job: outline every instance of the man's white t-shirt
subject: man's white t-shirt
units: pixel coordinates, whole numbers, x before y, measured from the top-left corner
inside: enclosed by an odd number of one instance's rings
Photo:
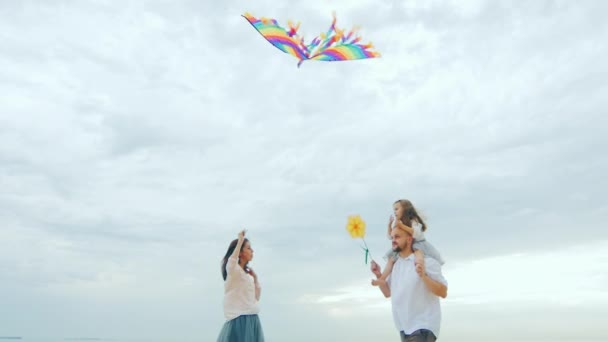
[[[410,334],[415,331],[421,329],[426,329],[432,331],[437,338],[439,337],[441,318],[440,298],[431,292],[417,273],[415,269],[415,257],[413,253],[407,258],[399,257],[393,266],[392,272],[386,280],[391,292],[392,310],[395,327],[406,334]],[[441,265],[435,260],[431,258],[425,258],[425,264],[426,272],[430,278],[447,286],[447,282],[441,272]]]

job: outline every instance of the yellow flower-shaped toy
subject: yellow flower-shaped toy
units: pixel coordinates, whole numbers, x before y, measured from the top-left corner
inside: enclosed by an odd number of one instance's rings
[[[365,221],[363,221],[359,215],[351,215],[353,216],[349,216],[348,221],[346,228],[352,238],[364,238],[366,230],[366,225]]]
[[[371,256],[371,254],[364,239],[366,231],[366,224],[364,220],[358,215],[352,215],[348,217],[346,229],[352,238],[361,238],[365,246],[364,250],[366,254],[365,255],[365,262],[367,265],[368,255]]]

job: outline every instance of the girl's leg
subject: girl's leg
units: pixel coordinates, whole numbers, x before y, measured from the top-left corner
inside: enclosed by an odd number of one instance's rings
[[[389,258],[386,265],[385,269],[380,277],[376,280],[372,280],[372,285],[377,286],[381,284],[382,283],[386,282],[387,277],[389,276],[392,271],[393,266],[395,261],[394,258]]]
[[[420,264],[424,266],[424,254],[422,250],[418,249],[417,248],[414,252],[415,256],[415,262],[416,264]]]

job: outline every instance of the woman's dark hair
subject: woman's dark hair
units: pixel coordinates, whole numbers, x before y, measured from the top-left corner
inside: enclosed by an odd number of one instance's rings
[[[222,264],[221,268],[222,274],[224,281],[226,280],[227,276],[226,265],[229,257],[231,256],[235,249],[238,243],[238,239],[236,239],[231,242],[223,259],[222,260]],[[245,238],[241,246],[241,251],[240,249],[239,254],[245,246],[249,239]]]

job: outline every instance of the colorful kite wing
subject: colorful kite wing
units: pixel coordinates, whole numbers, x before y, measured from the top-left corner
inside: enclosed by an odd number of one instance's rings
[[[310,60],[327,61],[336,61],[355,60],[362,59],[379,57],[381,55],[377,52],[369,51],[367,47],[362,45],[356,44],[343,44],[328,48],[327,48],[309,58]]]
[[[250,23],[263,37],[273,45],[282,51],[295,57],[299,60],[298,67],[306,60],[329,61],[340,61],[364,59],[380,57],[380,53],[371,50],[373,47],[371,43],[367,44],[359,44],[361,37],[354,35],[358,28],[354,28],[346,34],[340,29],[336,27],[336,16],[333,12],[333,19],[328,31],[313,39],[309,44],[305,44],[303,38],[298,36],[299,22],[296,27],[289,21],[289,31],[279,25],[275,19],[262,18],[258,19],[247,13],[242,16],[247,19]]]
[[[291,27],[289,31],[278,25],[278,23],[275,19],[257,18],[246,12],[243,16],[267,41],[280,50],[297,58],[300,60],[309,58],[303,45],[303,39],[298,41],[297,32],[297,27]]]

